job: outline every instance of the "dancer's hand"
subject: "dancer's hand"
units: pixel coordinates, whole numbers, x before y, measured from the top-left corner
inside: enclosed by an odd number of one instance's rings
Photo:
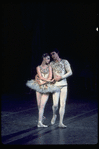
[[[38,79],[37,83],[40,85],[42,85],[46,84],[46,81],[42,81],[41,83]]]
[[[50,83],[54,83],[55,81],[53,78],[52,80],[50,79],[45,80]]]
[[[36,80],[36,82],[40,85],[41,85],[43,84],[39,81],[41,80]]]
[[[51,82],[51,79],[47,78],[49,79],[46,79],[47,82]]]
[[[38,74],[36,74],[35,77],[35,81],[39,82],[37,81],[40,80]]]
[[[52,78],[51,83],[54,83],[55,81],[55,79],[53,79]]]
[[[56,75],[54,79],[56,80],[54,81],[59,81],[63,78],[61,76],[57,75]]]

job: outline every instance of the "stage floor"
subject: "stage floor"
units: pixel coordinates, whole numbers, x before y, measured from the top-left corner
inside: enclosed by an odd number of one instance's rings
[[[33,98],[36,96],[32,95],[25,95],[27,96],[19,95],[4,95],[2,96],[1,105],[1,140],[2,144],[10,144],[17,145],[15,144],[22,145],[33,145],[37,144],[37,145],[41,144],[48,145],[52,144],[56,145],[61,144],[97,144],[98,142],[98,106],[96,100],[84,100],[86,99],[72,100],[71,102],[67,102],[65,115],[64,118],[64,124],[67,125],[67,128],[59,128],[58,125],[59,119],[59,115],[57,111],[57,119],[55,124],[53,125],[52,126],[50,122],[52,117],[52,102],[48,101],[48,103],[46,104],[44,116],[46,117],[46,120],[43,122],[49,126],[46,128],[37,128],[38,111],[37,107],[36,102]]]

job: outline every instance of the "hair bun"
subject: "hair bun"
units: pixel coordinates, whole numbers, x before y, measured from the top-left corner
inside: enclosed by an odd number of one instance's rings
[[[42,58],[49,56],[49,54],[48,53],[44,53],[42,56]]]

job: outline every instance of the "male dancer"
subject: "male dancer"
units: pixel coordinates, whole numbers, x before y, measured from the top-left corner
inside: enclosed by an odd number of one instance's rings
[[[70,65],[68,61],[64,59],[62,59],[59,57],[59,53],[57,49],[53,49],[52,53],[51,51],[51,55],[53,59],[53,60],[50,64],[52,68],[53,72],[54,80],[55,78],[55,84],[53,84],[60,87],[60,92],[57,92],[53,93],[53,104],[52,108],[53,112],[53,116],[51,122],[52,126],[55,122],[57,117],[56,112],[58,108],[59,99],[60,97],[60,105],[59,114],[60,116],[59,127],[67,127],[67,126],[63,124],[63,119],[65,111],[66,100],[67,96],[67,82],[66,78],[72,75],[72,71]]]

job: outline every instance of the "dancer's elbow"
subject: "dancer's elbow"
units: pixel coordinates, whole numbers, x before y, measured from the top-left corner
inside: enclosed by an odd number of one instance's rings
[[[74,72],[70,71],[70,76],[74,74],[72,73]]]

